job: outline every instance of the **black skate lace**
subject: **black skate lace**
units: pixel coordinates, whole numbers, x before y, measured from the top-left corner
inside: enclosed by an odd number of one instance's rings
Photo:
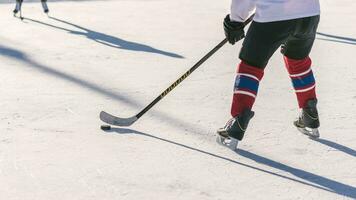
[[[229,119],[229,120],[226,124],[224,128],[227,129],[232,126],[232,125],[235,120],[235,118],[233,118]]]
[[[226,124],[224,128],[227,129],[231,127],[236,120],[237,122],[237,123],[239,127],[242,131],[246,131],[246,129],[242,127],[238,119],[234,118],[231,118]]]
[[[238,126],[239,126],[241,130],[245,132],[246,130],[246,129],[242,127],[239,121],[237,119]]]

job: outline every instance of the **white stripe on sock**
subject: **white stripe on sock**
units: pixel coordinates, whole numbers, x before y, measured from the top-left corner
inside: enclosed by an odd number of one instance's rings
[[[297,74],[290,74],[290,77],[294,78],[295,77],[299,77],[309,73],[312,69],[310,67],[307,71]]]
[[[295,90],[295,92],[299,93],[308,91],[313,89],[313,87],[314,89],[316,85],[314,83],[314,85],[308,88],[299,90]]]
[[[238,90],[234,91],[234,94],[242,94],[250,96],[254,98],[256,98],[256,95],[250,92]]]
[[[237,75],[241,75],[252,78],[258,81],[260,80],[255,76],[250,74],[242,73],[237,73]]]

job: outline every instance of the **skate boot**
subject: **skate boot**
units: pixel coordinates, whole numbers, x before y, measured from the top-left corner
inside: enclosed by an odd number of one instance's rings
[[[47,0],[41,0],[42,8],[43,6],[43,10],[47,15],[49,11],[46,1],[47,3]]]
[[[300,132],[304,134],[309,136],[311,138],[318,138],[320,135],[318,129],[320,125],[318,114],[317,107],[316,108],[317,100],[315,99],[311,99],[307,101],[307,104],[305,108],[303,108],[301,113],[299,117],[295,122],[294,120],[294,124]]]
[[[238,142],[239,140],[241,141],[247,128],[248,124],[250,120],[254,115],[254,112],[248,109],[245,109],[241,114],[234,118],[231,118],[226,124],[224,128],[221,128],[217,130],[217,134],[216,141],[220,144],[229,148],[234,151],[237,149]]]

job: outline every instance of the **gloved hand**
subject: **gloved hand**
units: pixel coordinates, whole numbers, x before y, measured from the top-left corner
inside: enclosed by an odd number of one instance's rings
[[[230,20],[230,15],[227,15],[224,20],[224,23],[223,21],[225,35],[228,41],[233,45],[238,41],[243,38],[244,38],[245,34],[243,28],[244,30],[244,24],[241,22],[235,22]]]

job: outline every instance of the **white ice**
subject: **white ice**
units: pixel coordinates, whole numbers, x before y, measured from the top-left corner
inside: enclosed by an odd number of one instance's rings
[[[320,139],[312,140],[297,131],[292,122],[298,114],[296,99],[280,53],[276,52],[266,70],[254,108],[255,114],[237,153],[215,143],[215,131],[228,120],[234,78],[241,42],[234,46],[227,44],[133,125],[125,128],[116,128],[108,132],[100,130],[99,112],[103,110],[122,117],[129,117],[137,113],[223,39],[222,20],[229,10],[230,0],[130,0],[102,1],[49,1],[50,19],[44,14],[39,1],[24,2],[23,8],[24,22],[12,16],[14,3],[7,0],[0,0],[0,200],[31,200],[194,199],[210,200],[249,199],[356,199],[356,0],[322,0],[322,15],[317,38],[311,55],[316,78],[321,122]]]

